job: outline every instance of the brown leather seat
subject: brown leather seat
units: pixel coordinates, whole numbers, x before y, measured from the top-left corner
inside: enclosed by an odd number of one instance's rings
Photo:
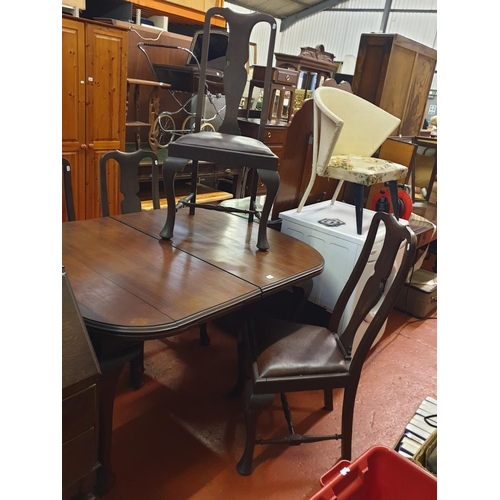
[[[194,159],[210,161],[218,161],[222,152],[225,156],[225,161],[229,164],[238,166],[240,164],[246,165],[250,164],[254,164],[263,169],[269,168],[274,170],[276,162],[276,156],[269,148],[259,140],[249,137],[216,132],[206,133],[201,132],[196,134],[188,134],[177,139],[176,143],[176,147],[170,148],[170,152],[174,148],[176,152],[182,152],[182,147],[190,149],[185,153],[189,153],[190,159]],[[251,160],[246,156],[251,155]]]
[[[178,209],[189,206],[191,215],[195,215],[195,208],[215,209],[213,205],[196,204],[196,190],[198,179],[198,161],[207,161],[226,165],[231,168],[255,169],[260,179],[266,187],[266,199],[261,213],[256,208],[257,176],[254,176],[248,211],[230,207],[217,206],[218,211],[241,212],[249,214],[249,222],[253,222],[254,217],[260,219],[257,247],[264,251],[269,249],[266,230],[270,212],[279,187],[278,158],[262,141],[267,117],[262,112],[257,139],[242,136],[238,124],[238,110],[247,80],[246,64],[248,60],[250,34],[257,23],[267,23],[270,27],[270,40],[268,48],[264,93],[263,109],[267,109],[269,96],[276,31],[276,20],[271,16],[257,13],[241,14],[226,8],[215,7],[208,10],[205,18],[200,76],[194,133],[184,135],[168,145],[168,155],[163,164],[163,176],[167,202],[167,220],[160,234],[163,239],[170,239],[174,236],[175,214]],[[208,51],[210,40],[210,20],[215,15],[225,18],[229,27],[229,34],[224,71],[224,90],[226,102],[224,113],[224,119],[217,132],[200,131],[206,90],[205,86]],[[175,175],[182,170],[191,161],[192,167],[191,193],[176,204],[175,199]]]
[[[362,367],[371,346],[397,300],[414,260],[416,249],[416,238],[411,229],[397,221],[393,215],[378,211],[374,216],[361,253],[351,274],[333,309],[328,328],[275,318],[262,314],[257,305],[248,310],[239,343],[240,371],[246,377],[245,404],[246,440],[245,450],[236,468],[241,475],[252,474],[252,463],[255,444],[281,444],[296,445],[332,439],[341,439],[341,458],[350,460],[353,423],[354,404]],[[336,387],[344,389],[343,393],[341,434],[322,436],[300,435],[295,433],[285,393],[323,390],[325,410],[333,411],[333,391]],[[272,404],[277,393],[281,393],[281,400],[289,432],[287,437],[268,439],[256,439],[257,420],[260,413]],[[372,275],[360,291],[358,284],[371,255],[377,237],[385,234],[384,241]],[[343,333],[337,330],[351,295],[355,290],[361,292]]]

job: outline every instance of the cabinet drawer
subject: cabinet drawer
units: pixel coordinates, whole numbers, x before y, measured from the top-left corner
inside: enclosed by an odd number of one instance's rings
[[[273,145],[269,144],[268,146],[271,151],[278,157],[281,162],[283,155],[283,153],[284,149],[282,145],[274,144]]]
[[[95,445],[94,427],[92,427],[83,433],[67,442],[62,445],[62,483],[64,488],[92,472],[93,468],[97,461],[97,451]]]
[[[267,128],[264,132],[264,138],[263,142],[267,145],[274,144],[279,144],[284,145],[286,138],[287,129],[283,127],[278,129],[273,129]]]
[[[288,69],[280,68],[274,68],[273,77],[273,82],[291,86],[297,86],[298,81],[299,73],[298,71]]]
[[[97,415],[97,390],[95,384],[68,398],[62,400],[62,441],[65,442],[77,436],[91,427],[95,426]]]
[[[295,70],[282,68],[273,68],[271,79],[273,83],[277,83],[290,86],[297,86],[299,74],[299,72]],[[252,80],[257,83],[260,82],[260,83],[264,82],[265,77],[265,73],[266,67],[256,65],[253,69],[253,73]]]

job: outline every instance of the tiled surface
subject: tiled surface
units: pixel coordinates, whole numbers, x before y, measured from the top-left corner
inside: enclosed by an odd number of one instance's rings
[[[201,500],[217,498],[247,500],[261,498],[280,500],[307,499],[319,489],[319,477],[340,458],[340,442],[329,441],[292,447],[276,446],[257,446],[254,457],[254,473],[247,477],[240,476],[234,469],[243,449],[245,429],[241,401],[227,398],[237,371],[235,340],[214,325],[209,325],[211,345],[205,348],[198,343],[198,329],[193,329],[179,336],[162,341],[146,342],[146,365],[145,384],[138,392],[127,388],[127,370],[122,375],[116,400],[112,457],[116,479],[115,487],[103,500]],[[421,401],[427,396],[437,397],[436,378],[437,320],[420,321],[393,310],[384,336],[371,352],[363,370],[356,402],[353,445],[353,460],[371,446],[377,444],[393,447],[402,431]],[[339,432],[341,393],[335,395],[334,411],[329,413],[322,410],[322,392],[288,395],[296,431],[320,434]],[[272,408],[260,417],[259,433],[262,437],[285,435],[286,425],[277,399]]]

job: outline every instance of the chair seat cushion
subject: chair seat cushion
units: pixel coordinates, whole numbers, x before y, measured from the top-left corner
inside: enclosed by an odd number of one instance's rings
[[[325,375],[335,373],[348,373],[348,365],[344,358],[332,333],[327,328],[267,318],[263,319],[255,318],[254,323],[254,344],[258,368],[260,377],[265,378],[307,375]]]
[[[254,138],[244,136],[213,132],[204,131],[198,133],[186,134],[170,144],[168,152],[169,156],[188,158],[194,160],[202,160],[220,162],[231,166],[240,167],[260,168],[264,169],[277,170],[278,158],[265,144]]]
[[[368,186],[380,183],[397,180],[406,177],[408,168],[402,165],[387,160],[371,157],[365,157],[353,155],[334,155],[331,158],[325,170],[321,175],[328,177],[351,182]]]
[[[197,147],[205,147],[222,150],[237,151],[244,153],[264,155],[271,156],[275,156],[273,152],[262,142],[254,138],[216,132],[203,131],[198,133],[186,134],[175,141],[176,144],[183,145],[187,145]]]

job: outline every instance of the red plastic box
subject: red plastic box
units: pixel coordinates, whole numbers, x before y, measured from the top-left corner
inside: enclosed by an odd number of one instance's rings
[[[353,462],[342,460],[320,478],[320,482],[323,487],[313,496],[308,500],[437,500],[437,479],[429,473],[392,449],[380,446],[375,446],[369,449]]]

